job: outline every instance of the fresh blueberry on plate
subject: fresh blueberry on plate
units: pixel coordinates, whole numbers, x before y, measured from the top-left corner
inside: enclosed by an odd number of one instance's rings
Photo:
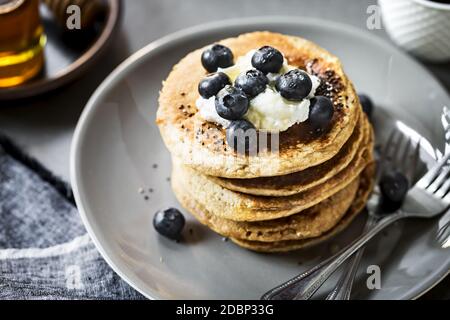
[[[307,73],[299,69],[294,69],[282,75],[277,79],[276,84],[276,88],[284,99],[299,101],[305,98],[310,94],[312,87],[312,83],[311,79]]]
[[[315,135],[316,134],[320,134],[324,133],[328,129],[334,114],[334,110],[332,101],[328,98],[324,96],[316,96],[310,100],[310,105],[309,114],[308,118],[307,123]]]
[[[255,126],[250,122],[244,119],[241,120],[236,120],[231,122],[226,131],[227,143],[236,151],[243,153],[257,151],[257,134]]]
[[[157,232],[166,237],[174,240],[178,240],[181,236],[181,232],[185,224],[185,219],[182,213],[178,209],[174,208],[168,208],[168,209],[157,211],[154,217],[153,221],[153,225]]]
[[[253,56],[251,61],[253,67],[257,69],[266,74],[269,73],[278,73],[283,66],[284,58],[280,51],[272,47],[268,46],[263,46],[255,52]]]
[[[198,90],[201,96],[206,99],[216,95],[217,93],[227,85],[231,85],[231,82],[229,78],[226,74],[222,72],[217,72],[219,73],[214,73],[209,75],[202,80],[200,82],[198,86]]]
[[[359,94],[358,96],[364,112],[366,113],[369,118],[369,120],[372,116],[373,111],[374,107],[372,100],[367,95],[363,94]]]
[[[205,50],[202,54],[201,60],[204,68],[209,72],[215,72],[219,68],[226,68],[232,66],[234,57],[232,52],[229,48],[219,44],[215,44],[210,48]]]
[[[220,117],[229,120],[236,120],[240,119],[247,113],[249,106],[249,101],[244,91],[238,88],[228,85],[218,92],[215,99],[215,106],[216,110]]]
[[[406,195],[409,188],[409,182],[407,178],[400,172],[396,170],[389,170],[383,174],[380,180],[380,187],[381,195],[380,208],[382,212],[387,213],[392,212],[400,208]]]
[[[265,91],[267,85],[268,85],[269,81],[266,75],[262,72],[256,69],[252,69],[240,74],[235,81],[235,87],[239,88],[245,92],[250,99]]]

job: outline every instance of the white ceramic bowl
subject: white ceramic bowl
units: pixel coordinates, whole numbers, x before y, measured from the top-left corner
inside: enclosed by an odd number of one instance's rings
[[[407,51],[420,58],[434,62],[442,62],[450,60],[450,4],[444,4],[427,0],[379,0],[378,2],[381,8],[383,22],[386,30],[395,43]]]

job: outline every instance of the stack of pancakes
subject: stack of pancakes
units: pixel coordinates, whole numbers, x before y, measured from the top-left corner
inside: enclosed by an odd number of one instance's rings
[[[311,135],[304,123],[297,124],[279,135],[279,148],[276,152],[264,150],[255,155],[245,155],[235,152],[226,142],[225,129],[217,124],[205,121],[199,114],[195,102],[198,97],[197,84],[207,74],[201,64],[201,54],[205,47],[190,53],[175,66],[165,82],[161,91],[157,119],[161,134],[172,155],[173,161],[172,187],[181,204],[201,222],[216,232],[231,239],[240,246],[257,251],[272,252],[294,250],[321,242],[343,229],[364,207],[372,187],[374,171],[373,158],[373,130],[361,107],[353,86],[344,73],[339,59],[311,42],[301,38],[268,32],[254,32],[219,42],[231,49],[237,58],[249,51],[267,45],[275,47],[282,52],[289,63],[319,77],[322,81],[315,94],[329,97],[334,103],[334,114],[330,129],[320,136]]]

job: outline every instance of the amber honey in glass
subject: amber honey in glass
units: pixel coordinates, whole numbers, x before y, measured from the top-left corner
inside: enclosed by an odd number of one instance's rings
[[[43,49],[45,45],[45,36],[39,13],[39,0],[0,0],[0,88],[15,86],[20,84],[34,77],[41,71],[44,61]]]

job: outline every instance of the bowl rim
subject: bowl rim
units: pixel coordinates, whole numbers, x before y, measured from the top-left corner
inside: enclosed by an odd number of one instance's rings
[[[437,2],[435,2],[428,0],[411,0],[414,2],[422,6],[438,10],[445,11],[450,11],[450,4],[446,4]]]

